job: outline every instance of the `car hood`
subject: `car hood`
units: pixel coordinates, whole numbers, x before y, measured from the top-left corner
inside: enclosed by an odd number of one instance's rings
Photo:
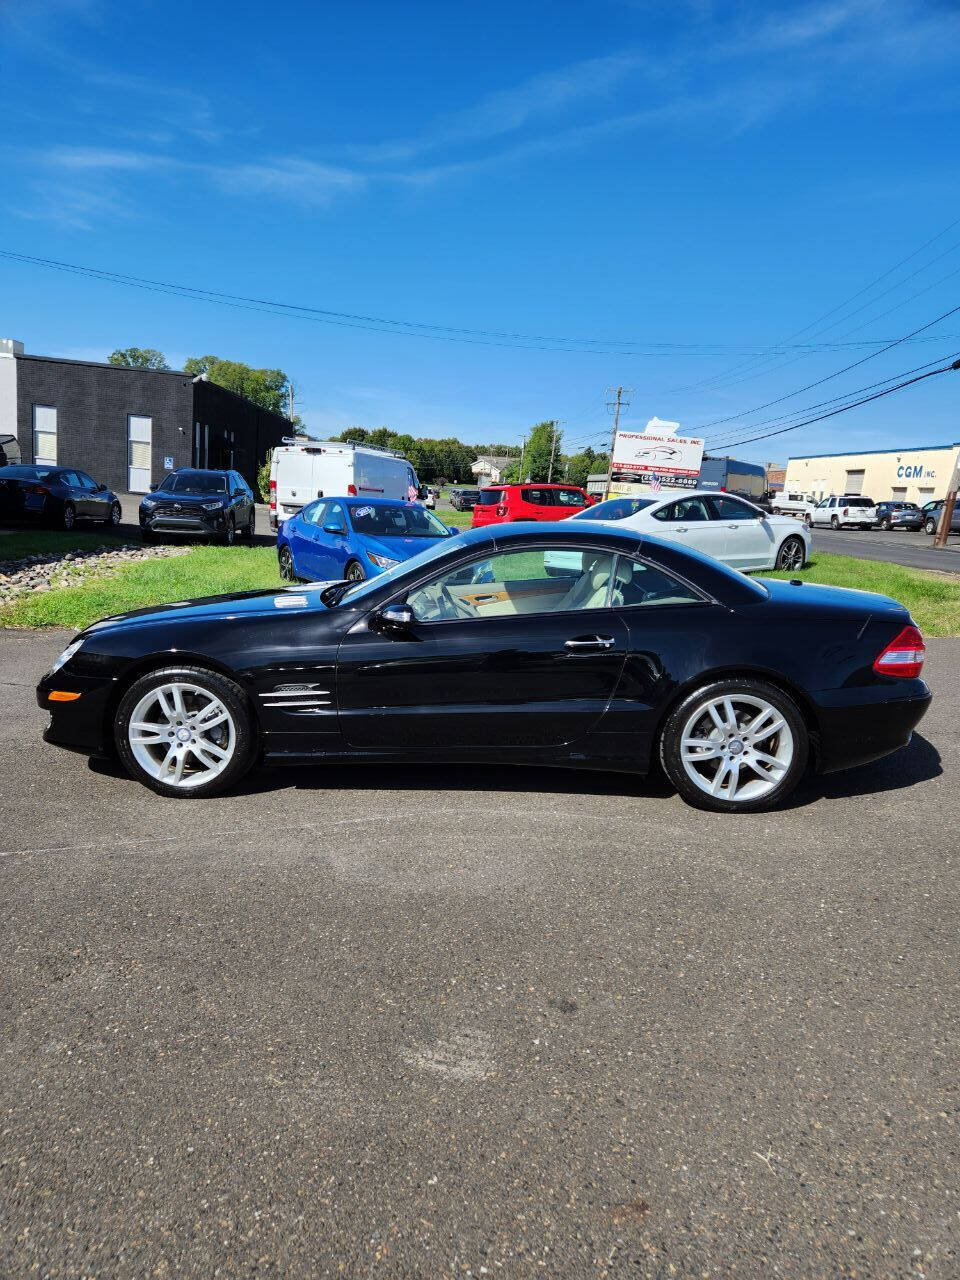
[[[168,621],[178,625],[190,621],[218,619],[230,619],[308,609],[325,611],[326,607],[320,597],[324,588],[333,585],[333,580],[283,588],[233,593],[143,608],[104,618],[84,630],[83,636],[132,627],[148,621],[152,623]]]
[[[160,502],[177,503],[186,508],[201,506],[204,503],[216,501],[223,503],[228,501],[227,495],[214,493],[197,495],[163,492],[158,490],[144,496],[141,502],[141,506],[145,502]]]
[[[440,542],[450,540],[442,537],[391,537],[379,538],[360,534],[358,539],[363,548],[377,555],[400,562],[410,559]]]
[[[795,609],[798,615],[828,611],[862,619],[883,617],[892,621],[901,618],[905,625],[910,614],[904,605],[890,597],[877,593],[803,582],[796,586],[793,581],[756,577],[754,581],[761,583],[768,591],[772,600],[779,606]]]

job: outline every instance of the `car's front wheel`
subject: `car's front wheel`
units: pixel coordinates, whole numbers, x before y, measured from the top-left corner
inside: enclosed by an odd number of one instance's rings
[[[234,518],[231,512],[227,517],[223,537],[224,544],[228,546],[233,546],[236,541],[236,530]]]
[[[889,532],[892,527],[891,522],[889,517],[883,517],[880,522],[880,526],[881,530]]]
[[[364,581],[366,576],[362,565],[356,561],[350,561],[346,567],[344,575],[345,579],[351,582],[359,582]]]
[[[937,524],[932,518],[928,518],[925,524],[924,528],[927,535],[934,535],[937,530]]]
[[[802,537],[791,536],[785,539],[778,551],[775,565],[776,569],[786,571],[802,569],[804,567],[806,551]]]
[[[73,530],[76,523],[76,509],[72,503],[68,502],[63,506],[61,521],[63,529],[67,531]]]
[[[108,522],[114,528],[118,527],[122,521],[122,510],[121,505],[117,500],[111,504]]]
[[[777,687],[760,680],[733,678],[705,685],[688,695],[669,715],[660,738],[660,760],[667,775],[685,801],[696,807],[723,812],[743,812],[773,808],[795,789],[806,767],[809,751],[809,737],[801,714],[793,699]]]
[[[186,667],[159,669],[138,679],[121,699],[115,719],[115,738],[121,759],[132,777],[165,796],[209,796],[226,790],[246,773],[254,758],[258,739],[243,691],[235,682],[220,674],[202,668]]]

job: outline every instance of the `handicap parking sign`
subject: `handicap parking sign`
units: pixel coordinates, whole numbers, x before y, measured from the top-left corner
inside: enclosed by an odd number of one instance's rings
[[[172,456],[165,456],[163,460],[163,464],[164,468],[168,470],[172,470],[174,465],[174,460]]]

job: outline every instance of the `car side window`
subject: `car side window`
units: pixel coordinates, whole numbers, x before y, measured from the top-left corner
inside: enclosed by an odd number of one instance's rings
[[[322,523],[325,527],[328,525],[337,527],[340,533],[347,533],[347,524],[345,515],[342,506],[336,502],[328,502],[325,509]]]
[[[663,514],[659,512],[655,513],[656,518],[675,523],[684,522],[700,522],[710,520],[714,518],[704,499],[699,497],[679,500],[672,504]]]
[[[522,490],[522,498],[524,502],[534,505],[554,505],[553,500],[553,491],[532,488]]]
[[[557,504],[561,506],[582,507],[586,506],[586,501],[582,494],[576,490],[570,489],[561,489],[554,492]]]
[[[448,571],[409,593],[406,601],[418,622],[429,622],[530,616],[548,613],[589,610],[610,607],[615,554],[606,551],[579,548],[574,544],[541,549],[528,549],[497,554]],[[564,568],[557,573],[556,562],[562,554]]]
[[[612,605],[625,607],[703,603],[703,598],[690,587],[674,578],[659,567],[631,557],[619,556],[615,572]]]
[[[75,472],[69,471],[60,472],[60,483],[73,488],[82,488],[78,475]]]
[[[721,520],[754,520],[758,517],[756,511],[737,499],[726,495],[718,495],[709,499],[717,512],[717,518]]]
[[[306,506],[302,509],[300,514],[302,519],[307,523],[321,527],[324,522],[323,516],[329,503],[318,501]]]
[[[97,491],[97,483],[85,473],[81,472],[76,472],[80,485],[86,490],[92,492]]]

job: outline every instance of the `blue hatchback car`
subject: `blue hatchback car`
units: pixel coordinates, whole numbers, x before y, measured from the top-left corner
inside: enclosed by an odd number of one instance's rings
[[[412,557],[441,540],[455,536],[433,513],[416,503],[378,499],[338,498],[323,498],[306,506],[279,527],[277,546],[281,576],[288,581],[364,580]]]

